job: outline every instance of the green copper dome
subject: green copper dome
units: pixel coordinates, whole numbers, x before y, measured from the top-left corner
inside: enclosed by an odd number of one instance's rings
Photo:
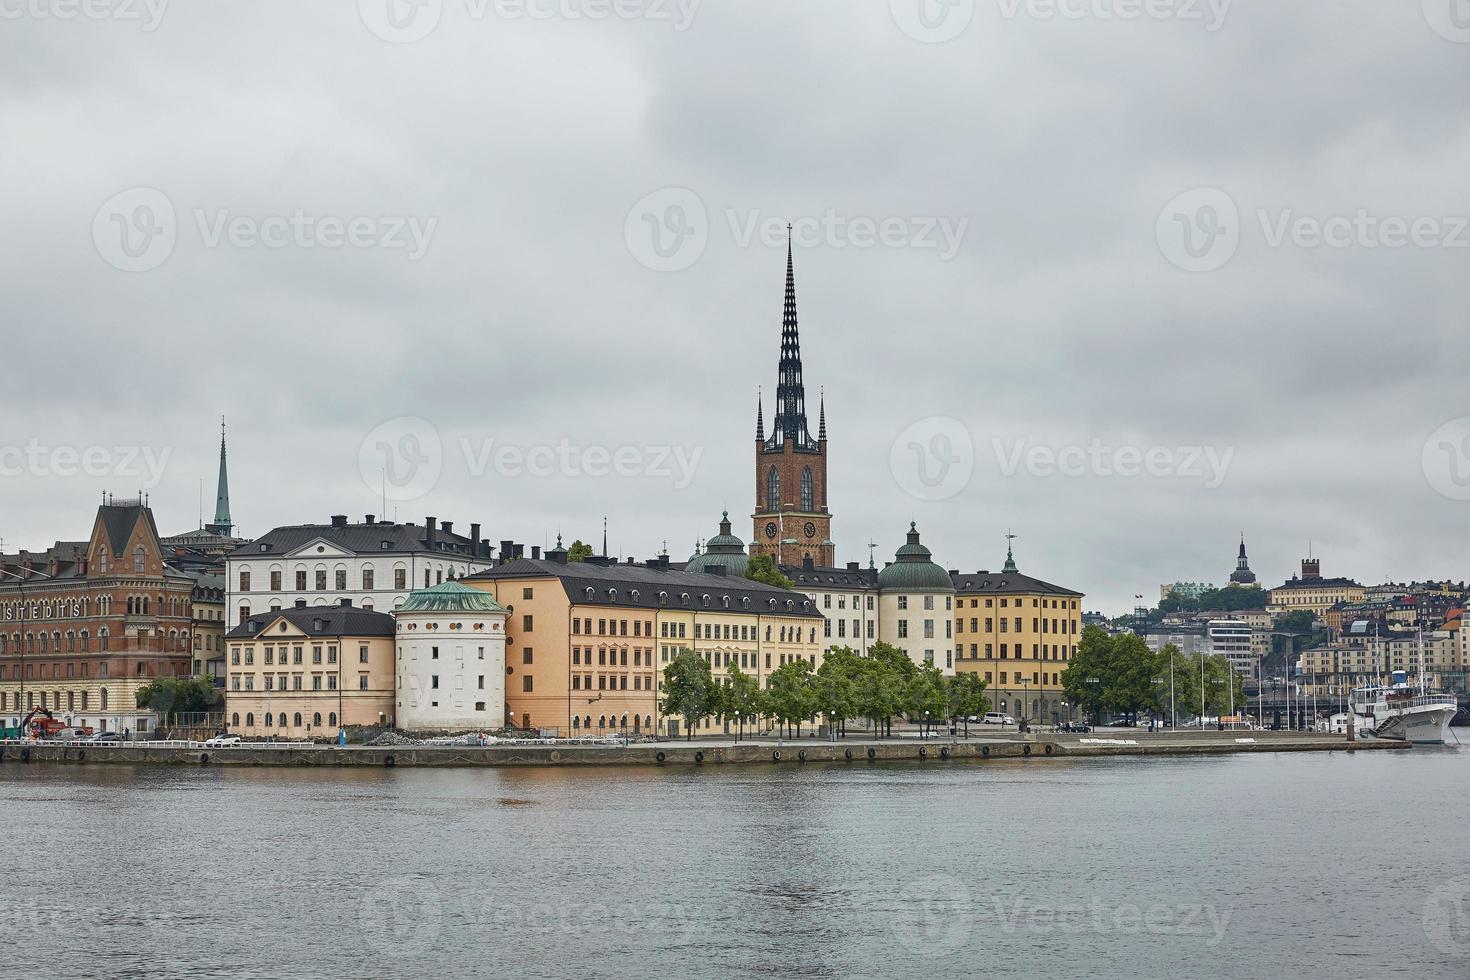
[[[433,587],[413,592],[397,612],[471,612],[504,613],[508,612],[489,593],[451,580]]]
[[[692,572],[706,572],[715,566],[724,566],[727,576],[743,577],[747,569],[749,560],[744,544],[738,536],[733,535],[728,513],[724,511],[720,525],[720,533],[707,541],[703,553],[697,552],[686,565],[686,570]]]
[[[915,524],[911,523],[906,544],[898,549],[895,562],[887,566],[879,573],[877,583],[881,591],[954,592],[954,586],[949,574],[941,567],[932,561],[932,555],[929,549],[921,544]]]

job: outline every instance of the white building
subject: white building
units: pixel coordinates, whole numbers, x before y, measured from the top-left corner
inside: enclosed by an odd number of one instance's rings
[[[1250,623],[1240,620],[1211,620],[1207,626],[1208,649],[1211,656],[1225,656],[1236,671],[1246,677],[1253,677],[1256,672],[1257,656],[1253,639],[1254,631]]]
[[[793,581],[794,588],[807,594],[824,617],[823,636],[824,653],[845,646],[866,656],[869,647],[879,639],[879,593],[877,585],[878,572],[873,568],[863,569],[855,562],[849,562],[845,568],[823,567],[808,561],[798,566],[781,565],[781,572]]]
[[[454,533],[452,522],[427,518],[424,526],[380,521],[370,514],[362,524],[350,524],[345,516],[334,516],[328,525],[283,526],[237,548],[226,560],[227,607],[235,623],[244,622],[250,615],[294,607],[299,599],[311,606],[337,606],[347,599],[357,608],[387,612],[401,607],[412,591],[457,579],[492,567],[490,546],[480,540],[480,524],[471,524],[469,537]]]
[[[948,572],[933,561],[930,550],[922,545],[915,525],[911,523],[906,544],[897,550],[894,563],[888,564],[877,576],[879,639],[906,652],[917,665],[938,667],[946,676],[954,676],[953,606],[956,589]]]
[[[399,729],[459,732],[495,730],[506,726],[505,683],[506,610],[487,592],[454,582],[446,583],[415,592],[396,610],[396,721]]]

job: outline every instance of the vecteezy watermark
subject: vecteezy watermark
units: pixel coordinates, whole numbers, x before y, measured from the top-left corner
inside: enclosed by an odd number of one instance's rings
[[[732,245],[741,249],[757,245],[770,248],[782,247],[789,239],[799,247],[911,249],[934,252],[940,261],[952,260],[962,247],[970,222],[969,217],[921,215],[850,215],[830,208],[818,214],[789,217],[771,216],[759,209],[726,208],[723,214]],[[712,228],[708,207],[699,195],[686,187],[668,187],[651,192],[634,204],[625,217],[624,238],[629,252],[637,262],[656,272],[685,271],[701,259],[709,244]]]
[[[974,927],[971,891],[961,880],[949,875],[931,875],[906,884],[897,894],[898,907],[888,922],[898,943],[910,952],[928,958],[942,958],[960,951],[968,943]]]
[[[671,187],[654,191],[636,202],[626,216],[624,230],[625,242],[630,252],[639,263],[654,271],[663,272],[681,271],[694,265],[706,251],[709,239],[709,223],[708,214],[702,199],[694,192],[685,188]]]
[[[674,32],[683,33],[691,28],[702,0],[459,0],[466,18],[477,22],[492,18],[503,21],[644,21],[669,24]],[[387,42],[399,44],[416,42],[427,37],[437,29],[445,13],[445,0],[358,0],[359,17],[373,35]]]
[[[1208,272],[1220,269],[1233,258],[1239,246],[1241,234],[1238,208],[1229,194],[1219,188],[1199,187],[1180,193],[1166,204],[1156,220],[1155,234],[1158,245],[1165,257],[1177,267],[1190,272]]]
[[[367,487],[387,500],[405,502],[421,498],[429,494],[438,483],[443,469],[443,446],[438,430],[428,420],[414,416],[403,416],[385,421],[366,435],[360,443],[358,454],[359,473]]]
[[[565,437],[552,444],[513,444],[490,438],[477,439],[461,436],[456,442],[466,475],[475,480],[491,476],[508,479],[594,479],[617,478],[667,481],[677,491],[690,487],[703,458],[703,447],[645,444],[612,446],[575,444]],[[434,424],[419,416],[404,416],[382,422],[363,438],[358,449],[358,471],[367,489],[399,503],[426,497],[437,485],[444,472],[446,457],[443,439]]]
[[[1234,0],[995,0],[1002,16],[1006,20],[1014,20],[1022,17],[1035,20],[1157,21],[1199,22],[1207,32],[1216,32],[1223,27]]]
[[[1425,900],[1422,913],[1422,926],[1427,939],[1440,953],[1457,958],[1470,958],[1470,876],[1459,876],[1432,890]]]
[[[1470,44],[1470,0],[1422,0],[1423,13],[1426,21],[1435,33],[1446,39],[1457,43]]]
[[[930,44],[942,43],[955,39],[965,32],[974,18],[976,6],[975,0],[889,0],[890,14],[894,22],[902,32],[917,41]]]
[[[1470,500],[1470,415],[1446,421],[1430,435],[1423,444],[1421,455],[1422,470],[1431,488],[1448,499],[1464,501]]]
[[[974,442],[970,430],[961,420],[947,416],[933,416],[916,421],[897,435],[890,448],[890,469],[898,485],[916,499],[928,501],[940,501],[953,498],[965,490],[972,478],[975,462]]]
[[[1258,208],[1253,212],[1267,248],[1394,250],[1409,247],[1423,249],[1439,248],[1456,250],[1470,248],[1470,215],[1423,215],[1408,216],[1380,214],[1361,207],[1350,213],[1320,215],[1302,214],[1291,208]],[[1156,239],[1165,259],[1187,272],[1211,272],[1222,268],[1234,257],[1242,241],[1244,228],[1236,201],[1224,189],[1202,186],[1177,195],[1162,209],[1156,222]]]
[[[1086,903],[1055,906],[1033,902],[1023,897],[1005,898],[997,896],[991,899],[991,909],[1002,931],[1008,934],[1020,933],[1032,936],[1085,933],[1104,936],[1169,936],[1201,939],[1205,947],[1214,948],[1223,942],[1231,917],[1231,911],[1222,912],[1209,904],[1183,904],[1173,905],[1158,903],[1142,906],[1132,903],[1111,903],[1094,896]]]
[[[377,953],[404,956],[424,951],[441,934],[444,904],[439,892],[430,881],[410,876],[400,876],[382,881],[361,896],[357,916],[359,928],[368,945]]]
[[[172,450],[170,446],[159,449],[149,446],[50,446],[32,438],[23,445],[0,445],[0,478],[32,477],[37,478],[117,478],[135,480],[139,489],[151,489],[161,484]]]
[[[85,20],[136,23],[143,32],[151,32],[157,29],[164,15],[169,0],[0,0],[0,20],[15,20],[26,19],[62,21]]]
[[[675,490],[685,490],[691,485],[703,457],[703,448],[663,445],[579,446],[564,438],[553,445],[515,445],[488,439],[476,443],[462,438],[460,442],[470,477],[480,478],[489,473],[508,479],[562,477],[575,479],[644,478],[670,481]]]
[[[1024,439],[1017,439],[1008,444],[996,437],[991,444],[1003,477],[1011,478],[1022,472],[1034,477],[1160,478],[1202,481],[1206,489],[1215,489],[1223,484],[1235,453],[1235,447],[1193,446],[1112,446],[1095,437],[1086,445],[1051,446],[1030,444]]]
[[[407,215],[351,215],[316,214],[299,207],[280,214],[241,214],[226,208],[194,208],[189,211],[201,245],[206,248],[267,249],[344,249],[403,251],[409,261],[416,261],[428,252],[439,219]],[[109,264],[124,272],[145,272],[159,267],[173,254],[179,235],[179,225],[172,200],[157,188],[134,187],[112,196],[100,206],[93,218],[92,235],[98,254]]]

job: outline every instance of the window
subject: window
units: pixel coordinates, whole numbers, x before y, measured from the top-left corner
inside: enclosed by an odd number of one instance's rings
[[[141,573],[145,571],[145,550],[140,544],[134,551],[134,557],[133,568],[134,572]]]
[[[813,502],[813,483],[810,467],[804,467],[801,478],[801,510],[810,512],[814,509]]]
[[[523,595],[523,600],[531,600],[533,597],[533,588],[527,587],[522,589]]]
[[[908,624],[906,619],[900,619],[897,624],[898,630],[898,637],[905,640],[908,636]]]
[[[531,614],[523,615],[523,621],[522,630],[525,632],[533,631],[533,618]]]
[[[431,675],[431,689],[439,689],[439,675]]]
[[[359,690],[368,690],[368,675],[364,674],[359,674]]]
[[[908,596],[904,595],[900,595],[898,598],[898,610],[907,610],[908,606]]]
[[[533,649],[528,647],[523,649],[523,664],[528,665],[533,664]]]
[[[315,574],[315,585],[316,591],[327,591],[327,574],[325,569],[318,569]]]
[[[250,591],[250,572],[247,570],[242,570],[239,574],[239,591],[246,592]]]
[[[305,592],[307,584],[307,575],[305,569],[295,571],[295,590],[299,592]]]
[[[347,574],[345,569],[336,569],[334,578],[335,580],[335,589],[338,591],[345,591],[347,588]]]
[[[532,693],[533,689],[533,678],[529,675],[523,675],[522,679],[523,693]]]
[[[359,662],[363,664],[368,663],[369,647],[365,644],[361,644],[359,650]]]
[[[769,470],[767,484],[767,509],[774,512],[780,510],[780,478],[776,467],[772,466]]]
[[[403,591],[406,587],[406,569],[400,567],[394,569],[394,586],[395,590]]]
[[[375,573],[373,567],[365,567],[362,571],[362,589],[365,591],[370,591],[374,589],[375,585]]]

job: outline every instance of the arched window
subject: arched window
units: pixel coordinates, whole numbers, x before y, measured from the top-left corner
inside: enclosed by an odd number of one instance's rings
[[[322,717],[320,712],[313,713],[313,726],[320,726],[322,723]]]
[[[238,712],[232,714],[231,723],[232,727],[238,727],[240,723],[240,716]]]
[[[581,726],[581,721],[580,716],[573,716],[572,721],[572,726],[574,730],[580,730]]]
[[[769,471],[767,482],[767,510],[772,511],[780,511],[780,478],[776,467],[772,466]]]
[[[109,693],[107,688],[102,688],[100,694],[100,700],[101,710],[105,712],[109,709]]]
[[[606,715],[602,716],[599,716],[598,722],[598,726],[599,730],[600,730],[606,727]]]
[[[646,715],[644,723],[646,729],[652,730],[653,726],[653,720],[651,715]]]
[[[328,715],[329,719],[328,724],[332,727],[337,727],[337,717],[334,711]]]
[[[134,572],[142,573],[145,569],[145,550],[140,544],[134,551]]]
[[[801,480],[801,510],[810,512],[814,509],[813,502],[813,487],[811,470],[809,466],[803,469]]]
[[[298,712],[294,714],[292,722],[293,726],[298,727],[302,725],[302,714]]]
[[[99,650],[105,652],[109,650],[109,631],[107,627],[102,627],[99,631]]]
[[[268,728],[272,726],[273,717],[273,713],[267,713],[264,717],[263,726]]]
[[[247,727],[254,727],[255,722],[253,713],[248,712],[245,717],[245,723]]]

